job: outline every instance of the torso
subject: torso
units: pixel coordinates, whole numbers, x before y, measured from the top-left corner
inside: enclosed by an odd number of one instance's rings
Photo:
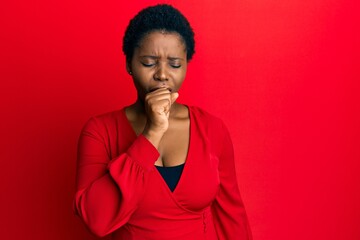
[[[176,112],[170,115],[169,123],[169,127],[167,131],[164,135],[161,141],[158,149],[160,156],[154,165],[167,167],[172,166],[176,166],[185,163],[189,147],[190,137],[190,124],[189,111],[187,107],[178,103],[176,106]],[[136,134],[138,135],[142,133],[144,129],[146,122],[146,117],[138,113],[133,106],[129,106],[131,107],[126,108],[126,114],[127,118]]]

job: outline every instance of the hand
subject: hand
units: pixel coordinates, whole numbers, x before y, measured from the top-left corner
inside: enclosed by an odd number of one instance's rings
[[[166,88],[161,88],[149,93],[145,97],[145,109],[147,116],[147,122],[143,134],[146,137],[152,142],[155,147],[157,147],[162,137],[167,130],[169,126],[169,119],[171,106],[175,102],[179,95],[178,93],[172,93]]]

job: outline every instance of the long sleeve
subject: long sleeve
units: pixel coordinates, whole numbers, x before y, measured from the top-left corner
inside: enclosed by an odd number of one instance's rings
[[[252,239],[251,233],[243,203],[240,194],[237,182],[236,172],[235,168],[233,146],[229,133],[224,125],[222,125],[224,135],[222,143],[223,145],[222,150],[220,154],[218,172],[219,170],[220,186],[219,191],[214,202],[213,203],[211,208],[214,220],[215,229],[219,240],[230,240],[234,239],[241,240],[248,240]]]
[[[74,204],[75,212],[80,216],[91,231],[98,236],[104,236],[112,232],[127,223],[132,214],[136,210],[146,188],[147,177],[159,155],[156,149],[143,135],[139,135],[126,151],[119,154],[117,158],[110,159],[110,151],[107,146],[106,129],[102,127],[100,122],[92,117],[85,126],[80,136],[78,148],[77,181],[77,190],[75,195]]]

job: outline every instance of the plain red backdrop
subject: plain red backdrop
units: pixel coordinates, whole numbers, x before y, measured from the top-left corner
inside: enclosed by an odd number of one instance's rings
[[[299,0],[195,1],[170,1],[188,17],[196,33],[196,54],[190,64],[186,81],[180,93],[179,101],[200,106],[222,118],[230,129],[234,144],[240,185],[255,240],[360,239],[360,153],[359,14],[359,1],[314,0],[310,1]],[[54,239],[95,239],[72,213],[72,203],[75,181],[76,146],[80,130],[90,116],[117,109],[135,100],[135,92],[130,78],[126,73],[121,49],[123,33],[130,18],[142,8],[158,1],[51,1],[40,0],[36,1],[8,1],[1,6],[0,99],[1,122],[0,213],[0,239]]]

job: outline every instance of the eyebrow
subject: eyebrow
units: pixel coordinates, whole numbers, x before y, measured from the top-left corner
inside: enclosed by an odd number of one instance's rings
[[[148,55],[139,56],[142,58],[159,59],[159,57],[157,56]],[[184,60],[183,58],[177,57],[169,57],[166,59],[172,60],[170,61],[180,60]]]

